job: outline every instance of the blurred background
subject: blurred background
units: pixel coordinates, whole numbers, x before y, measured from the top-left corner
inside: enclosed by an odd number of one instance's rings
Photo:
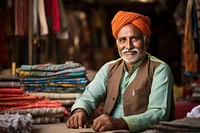
[[[131,11],[143,14],[149,16],[152,21],[151,26],[152,33],[150,40],[150,45],[148,52],[168,63],[172,70],[176,84],[180,85],[184,83],[188,77],[183,74],[182,51],[186,6],[187,0],[106,0],[44,0],[42,5],[41,0],[0,0],[0,27],[1,31],[0,42],[0,70],[9,69],[11,66],[12,62],[16,62],[17,68],[23,64],[38,64],[51,63],[60,64],[69,61],[79,62],[89,70],[97,71],[106,62],[119,57],[116,45],[111,30],[111,21],[114,16],[114,14],[120,10]]]

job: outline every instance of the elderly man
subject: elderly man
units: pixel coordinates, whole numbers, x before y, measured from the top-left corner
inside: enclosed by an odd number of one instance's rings
[[[92,127],[93,127],[94,131],[121,130],[123,129],[132,132],[144,131],[152,125],[157,124],[160,120],[165,121],[173,119],[173,111],[174,107],[173,94],[173,76],[169,67],[166,63],[146,52],[149,45],[149,40],[151,32],[150,27],[151,20],[146,16],[136,13],[124,11],[119,11],[114,17],[111,23],[112,25],[112,32],[117,44],[119,54],[122,58],[108,62],[99,70],[94,79],[86,88],[82,95],[78,97],[72,108],[70,117],[67,122],[67,128],[83,128],[93,113],[94,110],[98,107],[100,103],[104,102],[103,114],[94,119]]]

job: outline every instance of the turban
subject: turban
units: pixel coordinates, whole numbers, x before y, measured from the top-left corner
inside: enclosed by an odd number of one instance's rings
[[[136,13],[123,11],[118,11],[120,12],[117,12],[113,19],[111,23],[112,29],[112,33],[115,39],[116,37],[117,39],[117,35],[121,29],[122,28],[127,24],[130,24],[131,23],[138,27],[142,32],[142,33],[148,37],[150,37],[151,32],[150,27],[151,19],[150,21],[149,17]]]

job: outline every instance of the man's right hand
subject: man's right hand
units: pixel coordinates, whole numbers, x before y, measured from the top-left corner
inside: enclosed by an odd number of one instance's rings
[[[86,124],[88,120],[86,112],[82,109],[76,109],[67,121],[66,124],[68,128],[84,128],[88,126]]]

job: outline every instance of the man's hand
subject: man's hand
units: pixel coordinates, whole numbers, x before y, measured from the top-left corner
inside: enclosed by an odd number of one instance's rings
[[[124,120],[120,118],[116,119],[118,118],[113,118],[107,115],[104,114],[100,116],[93,121],[93,130],[97,132],[100,132],[110,130],[128,130],[128,126]]]
[[[73,113],[72,117],[71,115],[70,117],[67,121],[66,124],[68,128],[82,128],[87,126],[86,123],[88,120],[86,112],[82,109],[76,109]]]

